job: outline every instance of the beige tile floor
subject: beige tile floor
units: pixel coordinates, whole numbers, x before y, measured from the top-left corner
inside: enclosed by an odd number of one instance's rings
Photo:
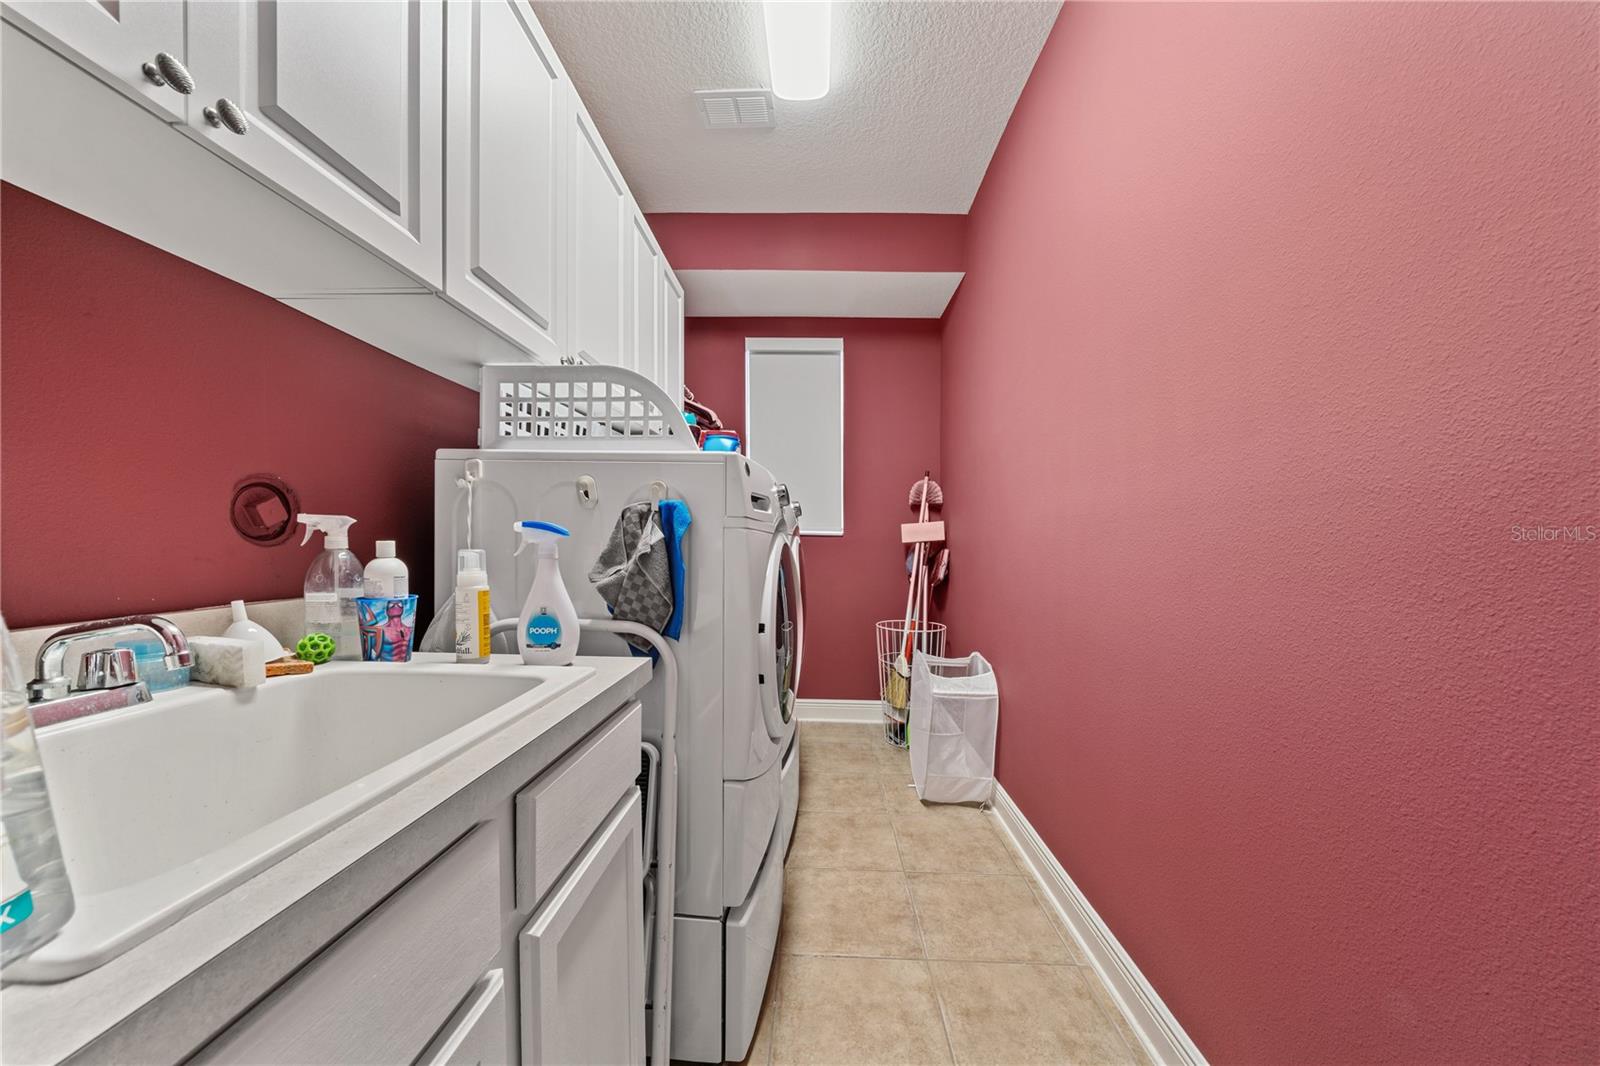
[[[779,955],[747,1063],[769,1065],[795,1063],[1017,1063],[1143,1064],[1148,1061],[1111,999],[1023,867],[991,814],[968,807],[923,805],[912,790],[908,755],[885,744],[878,727],[803,722],[799,814],[785,873],[785,907]]]

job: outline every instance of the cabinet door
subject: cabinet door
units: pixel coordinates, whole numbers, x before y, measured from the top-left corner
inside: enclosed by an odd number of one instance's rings
[[[524,1064],[643,1063],[645,1059],[644,1000],[644,954],[640,804],[637,788],[631,788],[519,937],[522,1055]]]
[[[683,288],[663,256],[661,263],[662,340],[660,349],[662,358],[662,387],[672,401],[681,406],[683,398],[684,378],[684,355],[685,305]]]
[[[417,1066],[507,1066],[510,1061],[504,974],[500,968],[490,971],[478,982],[435,1040],[417,1061]]]
[[[661,350],[662,330],[660,318],[661,290],[659,279],[662,257],[657,244],[642,213],[631,207],[628,231],[629,255],[626,312],[625,365],[659,385],[663,384]]]
[[[197,89],[186,128],[218,152],[433,289],[443,289],[442,191],[443,7],[437,0],[243,0],[189,5],[189,42]],[[243,135],[213,124],[199,112],[222,97],[243,109],[250,127]]]
[[[569,251],[573,335],[568,343],[569,353],[601,364],[622,365],[625,351],[624,315],[629,199],[627,187],[575,90],[569,94],[569,120],[572,149],[571,217]]]
[[[452,1016],[468,989],[479,983],[502,944],[500,844],[492,826],[480,825],[414,876],[192,1058],[192,1066],[241,1066],[258,1063],[333,1064],[344,1066],[414,1062]]]
[[[143,67],[163,51],[187,67],[183,0],[7,0],[1,9],[7,19],[170,121],[183,121],[186,111],[186,96],[170,84],[159,84],[144,73]]]
[[[553,362],[559,359],[566,318],[563,281],[566,240],[567,153],[566,120],[568,84],[558,59],[525,0],[451,0],[448,9],[445,295],[532,353]]]

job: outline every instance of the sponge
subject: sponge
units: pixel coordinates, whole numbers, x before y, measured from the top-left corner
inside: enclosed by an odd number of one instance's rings
[[[189,639],[189,646],[194,654],[192,680],[196,682],[238,688],[253,687],[262,684],[266,679],[262,645],[258,640],[196,636]]]

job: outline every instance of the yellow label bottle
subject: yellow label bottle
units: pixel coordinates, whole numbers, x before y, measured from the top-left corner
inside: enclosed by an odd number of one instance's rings
[[[490,593],[485,565],[485,552],[480,549],[463,549],[458,551],[458,562],[454,598],[455,640],[456,662],[461,663],[488,663],[490,654]]]

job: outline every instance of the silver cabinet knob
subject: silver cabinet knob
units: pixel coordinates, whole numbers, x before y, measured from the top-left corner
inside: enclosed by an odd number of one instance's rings
[[[207,122],[214,127],[225,128],[236,135],[243,135],[249,130],[249,122],[243,109],[226,98],[219,98],[214,105],[205,107],[202,112]]]
[[[138,679],[135,656],[130,648],[112,648],[91,651],[82,658],[76,690],[84,691],[116,688],[136,683]]]
[[[156,85],[168,87],[183,95],[191,94],[195,87],[194,79],[181,62],[167,52],[160,52],[150,61],[145,62],[142,66],[142,70],[147,79]]]

